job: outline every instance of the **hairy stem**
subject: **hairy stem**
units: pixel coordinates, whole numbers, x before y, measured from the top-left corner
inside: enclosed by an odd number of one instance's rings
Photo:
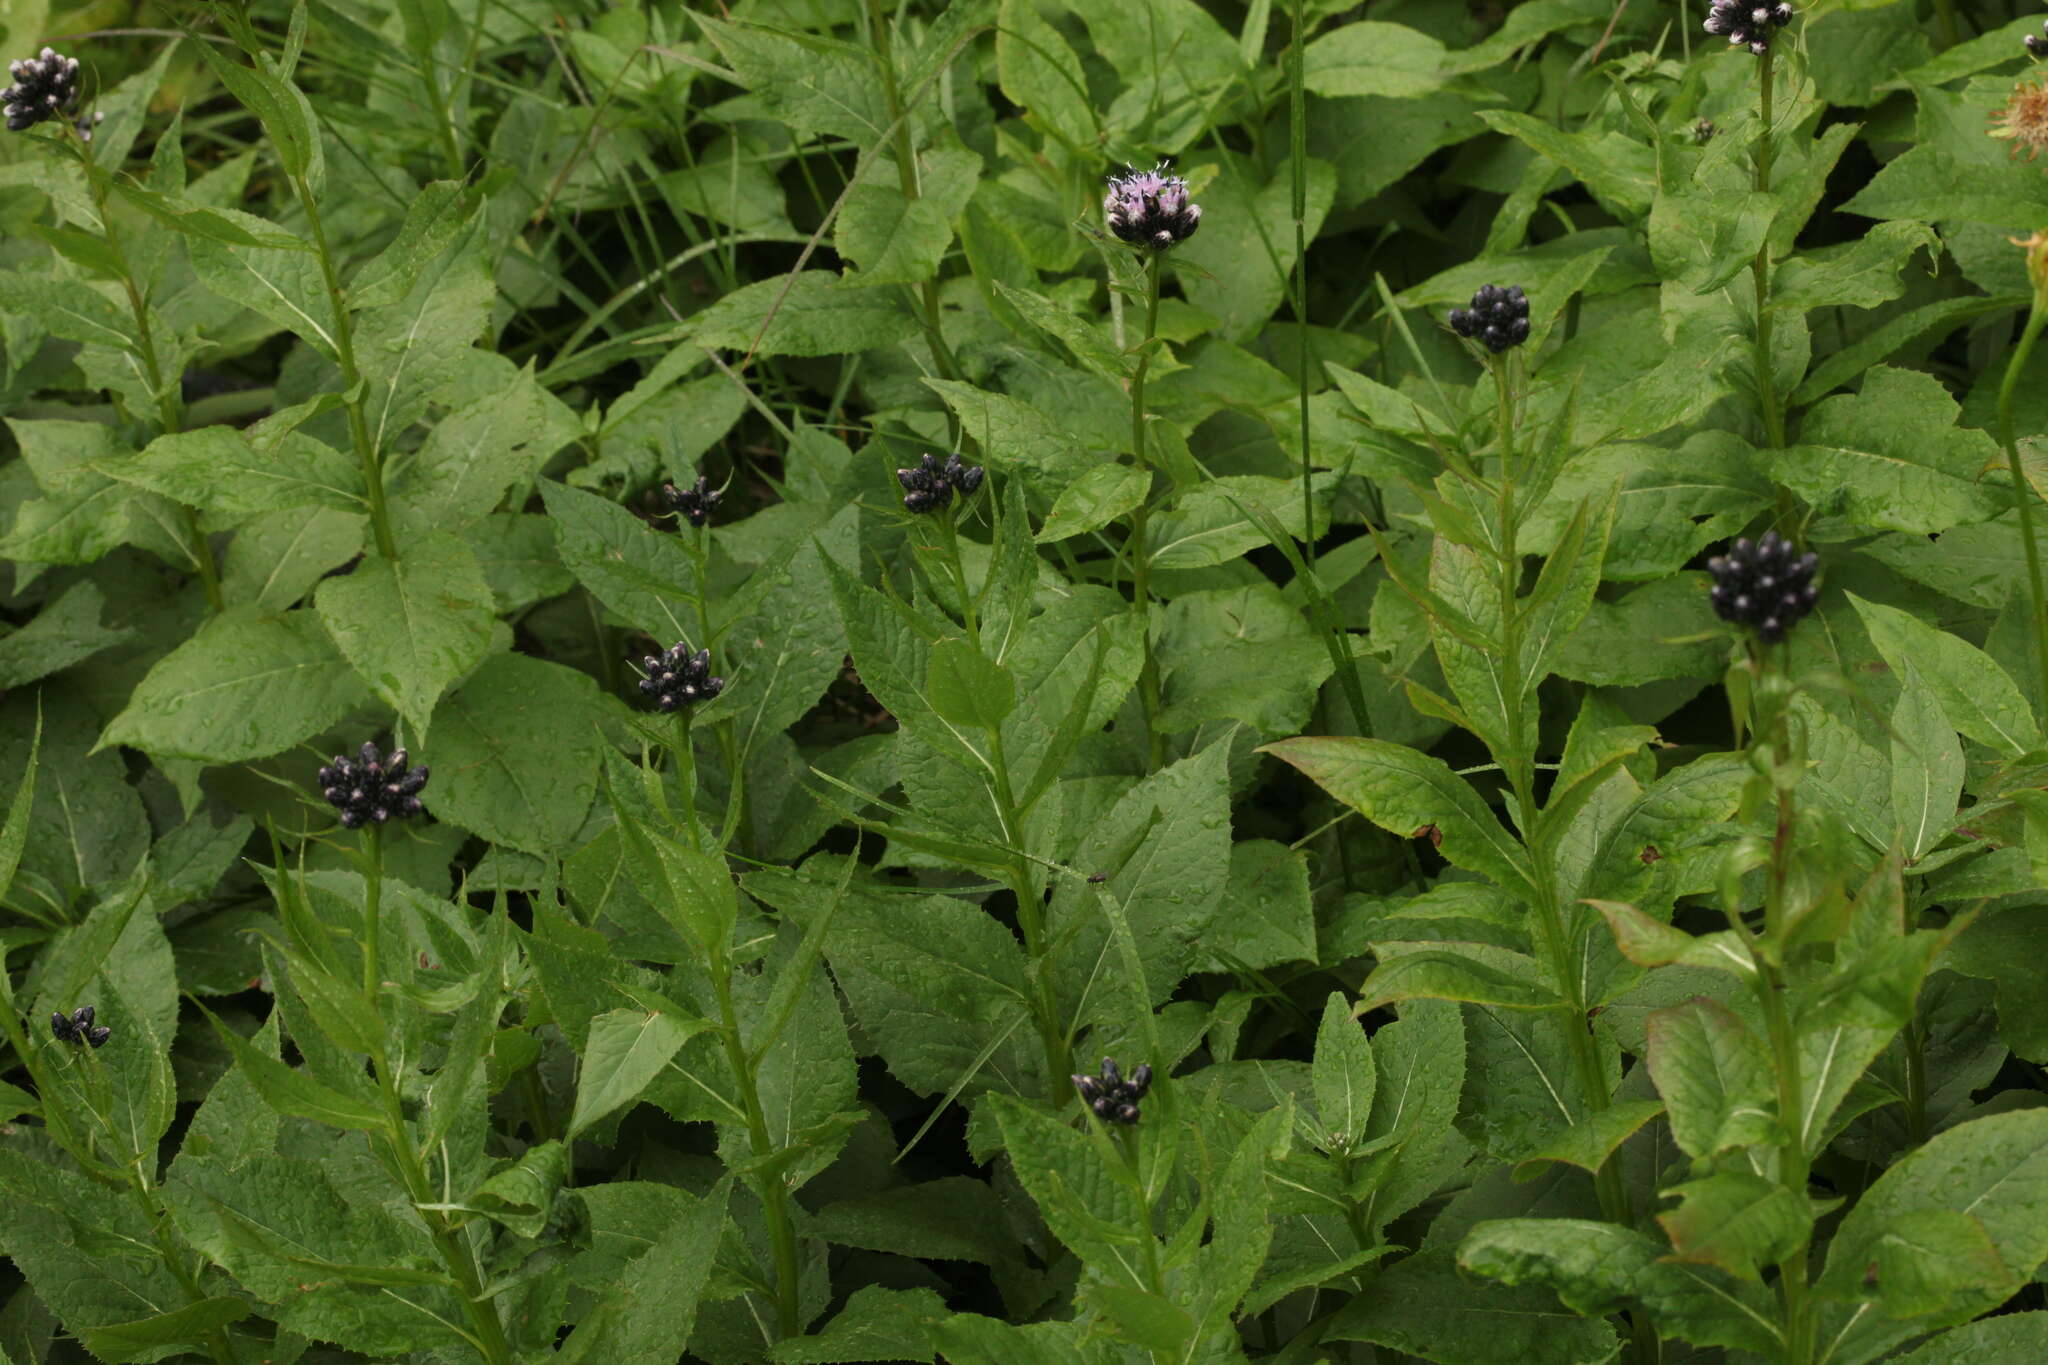
[[[1768,240],[1760,244],[1752,265],[1756,312],[1755,365],[1759,398],[1767,438],[1774,450],[1786,445],[1785,423],[1775,384],[1772,360],[1772,319],[1769,311],[1770,247]],[[1772,154],[1773,88],[1774,84],[1773,51],[1767,48],[1759,59],[1759,100],[1760,122],[1754,155],[1756,191],[1763,194],[1770,191]]]
[[[762,1169],[750,1179],[762,1203],[776,1276],[775,1315],[778,1340],[794,1337],[800,1331],[799,1268],[795,1231],[790,1213],[788,1192],[778,1169]],[[720,1029],[727,1058],[738,1086],[753,1157],[763,1162],[776,1151],[768,1125],[754,1070],[746,1054],[731,988],[731,965],[726,944],[718,944],[709,964],[720,1015]]]
[[[2033,636],[2039,673],[2037,682],[2048,700],[2048,596],[2044,591],[2040,553],[2034,533],[2033,491],[2024,471],[2015,433],[2013,406],[2019,377],[2048,318],[2038,295],[2011,356],[1999,390],[1998,411],[2000,437],[2008,460],[2028,574]]]
[[[334,344],[343,384],[343,395],[348,425],[360,464],[375,543],[380,554],[395,561],[397,555],[382,479],[381,455],[370,432],[364,407],[365,394],[353,343],[353,329],[345,293],[317,203],[309,182],[301,175],[290,178],[313,236],[334,323]]]
[[[137,350],[152,392],[157,396],[159,426],[165,435],[183,430],[182,394],[178,384],[166,384],[146,303],[123,248],[109,208],[107,174],[90,160],[81,143],[81,154],[86,156],[85,172],[101,225],[105,245],[116,266],[136,328]],[[196,508],[181,501],[178,505],[190,556],[199,575],[210,609],[217,614],[223,610],[224,602],[218,571]]]
[[[1156,771],[1163,763],[1163,738],[1156,724],[1160,707],[1160,683],[1151,624],[1149,546],[1146,533],[1149,511],[1149,492],[1133,512],[1129,542],[1132,559],[1133,598],[1141,617],[1143,648],[1139,687],[1145,732],[1148,767]],[[1145,410],[1145,386],[1156,333],[1164,255],[1156,251],[1150,254],[1146,269],[1147,306],[1144,338],[1132,379],[1132,451],[1139,469],[1150,472],[1150,463],[1146,453]]]

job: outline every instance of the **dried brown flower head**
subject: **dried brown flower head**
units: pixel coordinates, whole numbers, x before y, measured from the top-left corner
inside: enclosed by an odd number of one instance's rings
[[[2048,149],[2048,81],[2029,77],[2019,81],[2005,105],[1991,115],[1990,136],[2011,141],[2010,155],[2016,156],[2023,150],[2030,161]]]

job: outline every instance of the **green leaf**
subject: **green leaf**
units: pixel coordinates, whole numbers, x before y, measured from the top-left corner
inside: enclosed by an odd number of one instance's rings
[[[444,254],[468,229],[483,200],[477,188],[450,181],[435,181],[422,188],[410,201],[396,237],[349,280],[348,297],[352,307],[359,310],[374,309],[398,303],[407,296],[429,265]]]
[[[1271,583],[1261,580],[1241,587],[1184,593],[1168,604],[1155,642],[1163,702],[1157,725],[1166,733],[1181,733],[1219,722],[1239,721],[1261,734],[1290,734],[1306,724],[1319,688],[1335,668],[1315,630]]]
[[[316,608],[331,637],[375,694],[399,713],[414,730],[416,744],[427,742],[431,712],[446,689],[480,663],[490,650],[496,626],[494,602],[474,556],[465,543],[451,533],[440,532],[409,540],[401,560],[369,555],[352,573],[325,580],[316,596]]]
[[[157,755],[224,764],[278,754],[335,724],[368,698],[365,690],[311,612],[290,612],[278,617],[234,608],[204,623],[195,635],[154,665],[101,736],[100,746],[126,745]]]
[[[834,134],[865,147],[881,140],[891,123],[870,51],[831,39],[783,29],[726,21],[701,11],[691,16],[716,46],[718,51],[769,117],[795,128]]]
[[[537,383],[532,365],[518,372],[509,392],[495,391],[439,419],[394,486],[412,506],[431,517],[467,522],[493,511],[510,486],[533,475],[555,451],[578,436],[565,407]],[[544,496],[554,486],[542,485]]]
[[[1017,702],[1015,680],[1003,666],[987,659],[976,645],[959,636],[938,641],[931,649],[926,692],[937,715],[956,725],[995,729],[1011,712]]]
[[[787,1339],[776,1346],[772,1359],[780,1365],[836,1365],[840,1362],[879,1362],[929,1359],[934,1354],[933,1333],[950,1315],[943,1299],[931,1289],[895,1289],[869,1284],[855,1291],[827,1324],[805,1336]]]
[[[1901,851],[1908,860],[1918,859],[1940,842],[1955,817],[1965,778],[1964,755],[1956,733],[1937,698],[1909,662],[1905,665],[1899,699],[1894,707],[1891,721],[1892,805],[1902,838]]]
[[[1702,1179],[1681,1183],[1663,1192],[1680,1198],[1680,1207],[1656,1215],[1672,1241],[1674,1260],[1718,1267],[1752,1283],[1760,1283],[1760,1267],[1774,1265],[1807,1243],[1814,1219],[1807,1200],[1799,1193],[1750,1171],[1724,1170]]]
[[[842,283],[831,271],[809,270],[785,276],[772,276],[730,292],[686,323],[687,335],[701,347],[726,349],[759,356],[812,356],[845,354],[892,346],[917,332],[916,319],[887,291],[869,290]]]
[[[1778,265],[1770,282],[1772,309],[1796,312],[1824,306],[1876,307],[1898,298],[1906,289],[1899,276],[1914,254],[1924,247],[1931,252],[1941,251],[1940,241],[1928,227],[1910,221],[1881,222],[1851,242],[1800,251]]]
[[[1571,1165],[1596,1175],[1620,1146],[1650,1121],[1664,1112],[1664,1103],[1656,1100],[1621,1101],[1591,1113],[1519,1162],[1513,1171],[1516,1181],[1532,1180],[1543,1173],[1539,1163],[1554,1162]]]
[[[1774,1072],[1764,1044],[1726,1007],[1704,997],[1655,1011],[1649,1018],[1648,1067],[1666,1106],[1673,1137],[1689,1155],[1701,1157],[1772,1140],[1777,1133]]]
[[[239,518],[261,512],[320,505],[343,511],[362,511],[362,479],[354,462],[323,442],[293,432],[260,452],[243,433],[233,428],[216,426],[158,437],[138,456],[101,465],[107,475],[223,516]]]
[[[208,236],[187,237],[187,251],[196,275],[205,288],[295,334],[330,360],[337,356],[337,324],[316,254],[297,250],[235,246]]]
[[[1988,433],[1956,426],[1958,407],[1937,379],[1919,372],[1876,366],[1865,373],[1861,393],[1824,399],[1807,414],[1800,429],[1801,445],[1759,454],[1766,472],[1805,498],[1819,514],[1851,517],[1860,527],[1933,534],[1959,524],[1989,520],[2008,504],[2010,496],[1980,482],[1979,474],[1999,453]]]
[[[668,644],[693,639],[698,627],[694,572],[687,552],[671,537],[661,533],[618,504],[592,493],[545,481],[539,486],[557,536],[562,563],[593,595],[632,626]]]
[[[1168,511],[1154,519],[1150,540],[1151,565],[1158,569],[1195,569],[1225,564],[1268,543],[1266,534],[1240,504],[1262,507],[1296,540],[1319,537],[1327,530],[1329,507],[1337,484],[1334,475],[1318,474],[1312,481],[1312,506],[1316,520],[1311,536],[1305,533],[1299,480],[1247,475],[1212,478],[1182,494]]]
[[[1980,649],[1901,610],[1863,599],[1852,592],[1848,597],[1887,664],[1904,677],[1908,668],[1935,694],[1950,725],[1968,737],[2014,757],[2043,745],[2040,724],[2009,674]]]
[[[1143,1287],[1136,1246],[1141,1233],[1136,1231],[1139,1207],[1132,1191],[1104,1153],[1112,1149],[1044,1111],[1000,1094],[988,1099],[1002,1133],[1005,1150],[1051,1232],[1076,1253],[1090,1269],[1110,1283],[1136,1289]]]
[[[997,77],[1004,95],[1071,149],[1091,147],[1099,140],[1099,129],[1090,94],[1079,76],[1080,65],[1071,48],[1031,0],[1002,0],[996,44]]]
[[[2048,1110],[2025,1109],[1972,1120],[1942,1132],[1892,1165],[1848,1212],[1830,1245],[1826,1266],[1816,1286],[1821,1295],[1843,1301],[1843,1317],[1865,1300],[1886,1304],[1885,1263],[1890,1259],[1914,1318],[1857,1331],[1855,1359],[1870,1359],[1869,1349],[1936,1327],[1958,1324],[1993,1308],[2048,1260],[2048,1229],[2036,1212],[2048,1195]],[[1979,1267],[2002,1263],[2006,1277],[1959,1280],[1944,1273],[1939,1262],[1948,1258]],[[1879,1263],[1879,1285],[1870,1287],[1865,1277],[1871,1262]],[[1988,1255],[1967,1223],[1977,1224],[1988,1243]]]
[[[0,639],[0,688],[19,687],[70,667],[135,637],[134,627],[108,628],[100,625],[106,599],[100,588],[87,579],[73,584],[24,626]],[[4,893],[4,882],[0,882],[0,893]]]
[[[1366,738],[1292,738],[1261,748],[1299,769],[1334,797],[1401,839],[1418,837],[1433,827],[1441,836],[1440,852],[1452,862],[1491,877],[1506,890],[1529,894],[1528,856],[1468,785],[1442,761],[1402,746]]]
[[[624,1106],[638,1100],[688,1039],[711,1026],[704,1020],[691,1025],[666,1013],[624,1009],[600,1014],[592,1022],[567,1135],[573,1138]]]
[[[1484,943],[1382,943],[1374,944],[1381,961],[1359,990],[1361,1011],[1409,999],[1453,1000],[1512,1009],[1550,1009],[1563,1003],[1555,991],[1543,983],[1544,972],[1532,958]]]
[[[1034,540],[1041,544],[1054,543],[1104,528],[1136,508],[1146,496],[1153,478],[1151,470],[1120,464],[1100,464],[1089,469],[1060,493]]]
[[[1311,93],[1331,97],[1380,96],[1394,98],[1414,98],[1431,93],[1443,84],[1447,49],[1436,39],[1404,25],[1367,20],[1348,24],[1323,34],[1308,45],[1302,57],[1303,83]]]
[[[234,1297],[203,1298],[167,1313],[123,1323],[88,1328],[80,1335],[88,1350],[105,1361],[153,1359],[162,1353],[154,1348],[170,1346],[205,1347],[211,1334],[250,1315],[250,1305]]]
[[[434,779],[424,796],[435,815],[510,848],[549,854],[562,850],[581,826],[596,792],[600,740],[596,730],[600,699],[589,676],[559,665],[515,653],[489,658],[458,690],[441,700],[434,713]]]
[[[1771,229],[1779,201],[1770,194],[1756,191],[1729,193],[1724,187],[1693,184],[1655,197],[1647,223],[1647,239],[1652,258],[1663,279],[1701,295],[1721,290],[1738,272],[1748,269]]]
[[[930,378],[922,382],[939,395],[956,416],[962,428],[980,444],[990,468],[1003,472],[1021,472],[1031,477],[1035,486],[1045,491],[1066,486],[1095,467],[1088,451],[1073,427],[1025,400],[992,391],[980,385]]]
[[[688,951],[702,960],[727,949],[738,917],[738,905],[730,874],[719,856],[691,848],[636,819],[623,806],[614,787],[613,806],[642,891],[674,929]]]
[[[1717,1269],[1668,1261],[1663,1245],[1637,1232],[1608,1224],[1568,1218],[1518,1218],[1482,1222],[1472,1229],[1458,1251],[1458,1265],[1466,1271],[1516,1285],[1541,1285],[1553,1289],[1566,1306],[1587,1317],[1601,1317],[1637,1304],[1647,1308],[1662,1332],[1702,1346],[1727,1346],[1770,1359],[1781,1345],[1775,1296],[1744,1287]]]
[[[2048,1312],[2034,1311],[2011,1313],[1985,1319],[1940,1334],[1908,1354],[1897,1358],[1897,1365],[2033,1365],[2048,1349]]]
[[[867,162],[862,180],[848,191],[836,223],[839,253],[859,269],[845,281],[850,286],[913,284],[932,279],[953,237],[953,223],[969,201],[981,172],[981,158],[963,146],[942,144],[928,149],[918,158],[916,170],[917,197],[906,199],[895,161],[882,155]]]
[[[1341,1310],[1324,1335],[1336,1340],[1365,1341],[1442,1365],[1470,1365],[1477,1361],[1512,1360],[1531,1365],[1575,1365],[1607,1358],[1615,1348],[1614,1329],[1594,1315],[1579,1317],[1558,1308],[1555,1298],[1539,1288],[1522,1289],[1470,1281],[1461,1274],[1448,1249],[1429,1249],[1387,1268]]]
[[[1377,1076],[1370,1040],[1343,995],[1334,991],[1327,999],[1317,1033],[1311,1074],[1319,1122],[1343,1150],[1363,1136],[1372,1108]]]
[[[215,1033],[266,1104],[281,1115],[306,1119],[333,1127],[380,1133],[387,1130],[387,1117],[376,1104],[348,1096],[319,1082],[308,1074],[260,1051],[208,1011]]]

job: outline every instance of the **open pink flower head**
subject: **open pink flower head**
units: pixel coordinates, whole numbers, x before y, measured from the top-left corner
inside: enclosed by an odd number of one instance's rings
[[[1167,174],[1165,163],[1143,172],[1126,166],[1124,173],[1108,177],[1104,208],[1107,225],[1117,238],[1132,245],[1163,251],[1189,239],[1200,226],[1201,208],[1189,202],[1187,182],[1183,178]]]

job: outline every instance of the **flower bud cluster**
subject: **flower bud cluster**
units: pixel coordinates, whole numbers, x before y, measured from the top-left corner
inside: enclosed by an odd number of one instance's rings
[[[715,698],[723,689],[726,679],[709,673],[710,655],[708,649],[690,653],[686,643],[678,643],[660,656],[644,656],[642,664],[647,676],[639,682],[640,690],[663,712],[673,712],[685,706]]]
[[[958,454],[949,454],[943,464],[927,452],[916,467],[896,470],[897,480],[906,491],[902,504],[910,513],[921,514],[942,510],[950,504],[956,489],[963,499],[973,494],[982,484],[985,472],[981,466],[964,466]]]
[[[338,755],[317,774],[324,797],[338,810],[343,827],[353,829],[426,813],[418,795],[430,777],[427,764],[409,770],[409,756],[403,748],[396,749],[385,759],[374,743],[366,740],[353,760]]]
[[[1752,628],[1765,643],[1778,643],[1814,607],[1819,591],[1813,580],[1820,561],[1815,553],[1796,554],[1793,544],[1769,530],[1754,546],[1748,539],[1738,539],[1726,554],[1711,558],[1707,566],[1714,580],[1710,599],[1719,618]]]
[[[709,488],[707,479],[700,475],[690,488],[680,488],[672,483],[663,484],[663,492],[670,509],[686,519],[692,527],[704,527],[722,499],[722,490]]]
[[[1141,1064],[1133,1070],[1128,1080],[1124,1078],[1118,1065],[1112,1058],[1104,1057],[1099,1076],[1076,1074],[1070,1078],[1084,1102],[1104,1121],[1133,1125],[1140,1121],[1139,1103],[1148,1092],[1153,1070],[1149,1064]]]
[[[2023,42],[2028,53],[2037,59],[2048,55],[2048,36],[2030,34],[2024,37]],[[2048,21],[2044,21],[2043,27],[2044,35],[2048,35]]]
[[[107,1026],[95,1026],[95,1008],[90,1005],[82,1005],[70,1016],[55,1011],[50,1018],[53,1037],[60,1042],[68,1042],[78,1046],[89,1045],[96,1050],[108,1041],[111,1031]]]
[[[1708,33],[1725,36],[1731,45],[1747,46],[1754,55],[1762,56],[1769,50],[1769,30],[1787,25],[1795,15],[1792,6],[1786,3],[1757,3],[1753,0],[1713,0],[1703,26]]]
[[[45,46],[37,56],[12,62],[9,69],[15,83],[0,91],[0,100],[8,130],[19,132],[66,112],[76,99],[79,67],[76,59],[61,56]]]
[[[1521,286],[1483,285],[1472,296],[1469,308],[1452,310],[1448,319],[1451,327],[1458,335],[1482,343],[1496,355],[1527,340],[1529,333],[1529,305]]]
[[[1163,251],[1184,242],[1194,234],[1200,224],[1202,209],[1189,201],[1187,181],[1180,177],[1168,175],[1164,163],[1149,171],[1139,171],[1127,166],[1122,174],[1107,177],[1108,192],[1104,200],[1105,220],[1113,235],[1128,244]]]

